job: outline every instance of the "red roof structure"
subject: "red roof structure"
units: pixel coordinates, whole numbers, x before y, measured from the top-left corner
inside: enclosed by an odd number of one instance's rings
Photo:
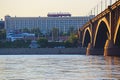
[[[71,14],[69,13],[48,13],[48,15],[46,16],[51,17],[71,17]]]

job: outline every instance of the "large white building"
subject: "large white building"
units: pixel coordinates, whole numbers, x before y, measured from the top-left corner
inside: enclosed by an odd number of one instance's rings
[[[15,17],[17,16],[13,17],[9,16],[5,16],[5,27],[8,34],[8,32],[12,32],[12,31],[26,28],[30,29],[37,28],[38,28],[42,31],[40,32],[47,33],[49,31],[51,31],[53,27],[55,27],[59,29],[59,31],[63,31],[66,32],[68,31],[70,27],[74,27],[75,30],[84,25],[92,16],[88,17],[84,16],[76,17],[72,17],[71,14],[65,14],[62,13],[58,14],[48,14],[48,17]]]

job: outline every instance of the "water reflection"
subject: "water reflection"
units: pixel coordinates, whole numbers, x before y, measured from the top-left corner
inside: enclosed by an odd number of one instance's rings
[[[110,76],[109,74],[110,78],[114,77],[118,79],[120,79],[119,74],[120,76],[120,58],[118,57],[105,57],[106,63],[106,65],[109,65],[107,67],[109,71]]]
[[[9,55],[7,56],[0,56],[0,80],[94,80],[111,79],[120,79],[120,58],[118,57],[112,57],[94,56],[76,55],[15,55],[9,56]]]

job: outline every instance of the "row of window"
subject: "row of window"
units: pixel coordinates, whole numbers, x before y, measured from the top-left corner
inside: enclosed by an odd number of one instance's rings
[[[64,26],[66,30],[67,29],[70,27],[74,27],[74,29],[78,29],[76,28],[80,27],[86,23],[88,19],[86,18],[68,18],[64,19],[60,18],[59,19],[55,18],[50,19],[48,18],[49,19],[45,18],[46,19],[38,18],[34,18],[30,19],[26,18],[28,19],[22,18],[24,19],[20,18],[9,18],[5,20],[6,22],[6,26],[5,24],[7,30],[8,29],[21,29],[26,28],[30,29],[33,28],[38,27],[42,30],[44,30],[48,28],[50,29],[54,27],[58,27],[60,30],[64,30]]]

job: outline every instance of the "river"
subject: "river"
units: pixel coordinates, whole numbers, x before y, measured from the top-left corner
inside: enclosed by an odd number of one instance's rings
[[[1,55],[0,58],[0,80],[104,80],[102,79],[107,80],[116,80],[120,79],[120,57],[111,57],[95,56],[77,55]]]

